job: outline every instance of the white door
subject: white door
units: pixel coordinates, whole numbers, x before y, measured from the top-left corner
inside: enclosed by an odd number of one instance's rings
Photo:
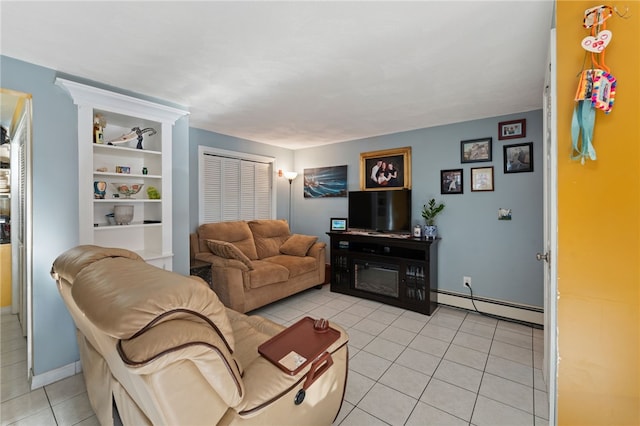
[[[543,153],[544,180],[543,184],[544,214],[544,252],[537,255],[538,260],[542,261],[544,268],[544,352],[543,374],[546,384],[549,397],[549,425],[556,425],[556,390],[557,368],[557,235],[557,125],[555,56],[556,52],[556,36],[555,29],[551,29],[549,55],[545,80],[543,111],[544,142]]]

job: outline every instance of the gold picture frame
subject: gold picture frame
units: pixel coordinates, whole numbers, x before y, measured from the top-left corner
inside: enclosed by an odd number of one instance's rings
[[[396,190],[411,189],[411,147],[402,147],[404,148],[391,149],[367,152],[360,154],[360,188],[365,191],[382,190]]]

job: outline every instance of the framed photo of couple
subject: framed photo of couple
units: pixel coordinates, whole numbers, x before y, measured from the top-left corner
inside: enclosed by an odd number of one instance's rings
[[[360,186],[361,190],[394,190],[411,189],[411,147],[400,148],[360,153]]]

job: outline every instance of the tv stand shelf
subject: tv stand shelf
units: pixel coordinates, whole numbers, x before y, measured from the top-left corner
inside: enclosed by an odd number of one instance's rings
[[[371,234],[364,232],[328,232],[330,239],[331,277],[331,291],[373,300],[429,315],[437,308],[436,296],[437,282],[437,243],[439,239],[431,240],[395,235],[386,235],[378,233]]]

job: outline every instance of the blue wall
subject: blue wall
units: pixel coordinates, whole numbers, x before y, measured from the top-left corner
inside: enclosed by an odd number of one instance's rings
[[[462,284],[463,276],[471,276],[475,296],[539,307],[543,307],[543,265],[535,259],[535,254],[543,249],[542,156],[542,110],[536,110],[523,113],[380,136],[291,152],[254,142],[190,128],[191,160],[191,227],[194,231],[198,225],[197,154],[198,144],[229,150],[276,157],[276,169],[296,170],[300,177],[293,182],[292,209],[292,232],[319,236],[322,241],[328,242],[327,232],[330,217],[347,217],[347,198],[304,199],[302,173],[306,168],[348,165],[348,190],[359,190],[360,153],[408,146],[412,147],[412,167],[413,223],[425,224],[420,213],[423,204],[432,196],[446,204],[445,210],[437,219],[441,240],[439,244],[439,289],[468,295]],[[503,173],[503,145],[534,142],[534,173]],[[493,137],[492,162],[461,164],[460,159],[460,140]],[[440,195],[440,169],[464,169],[464,193],[457,195]],[[494,166],[494,192],[470,192],[470,168]],[[498,122],[526,118],[527,137],[503,141],[498,140]],[[288,182],[284,179],[276,179],[278,195],[278,217],[286,218],[288,214]],[[513,212],[512,221],[498,221],[498,208],[510,208]]]
[[[436,221],[442,239],[439,244],[439,289],[467,294],[462,285],[463,276],[472,276],[473,295],[539,307],[543,307],[543,265],[534,259],[536,252],[543,251],[542,144],[542,110],[537,110],[524,113],[416,130],[309,149],[295,151],[295,170],[301,173],[307,168],[348,165],[348,190],[359,190],[360,153],[408,146],[412,147],[412,187],[413,223],[425,224],[420,214],[423,203],[433,197],[447,205]],[[304,199],[303,194],[303,179],[297,179],[294,183],[294,203],[293,222],[298,232],[321,236],[322,240],[328,242],[326,234],[330,217],[347,217],[347,198],[324,199]],[[503,173],[503,145],[533,141],[534,146],[534,173]],[[461,164],[460,159],[460,140],[493,137],[492,162]],[[470,192],[470,168],[494,166],[494,192]],[[464,194],[440,195],[440,170],[463,168]],[[498,141],[498,122],[526,118],[526,138]],[[497,221],[497,208],[512,208],[513,215],[512,221]]]

